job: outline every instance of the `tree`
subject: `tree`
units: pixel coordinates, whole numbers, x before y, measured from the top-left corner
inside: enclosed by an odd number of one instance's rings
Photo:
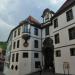
[[[55,68],[54,67],[54,49],[53,40],[49,37],[48,37],[44,40],[43,44],[42,53],[44,57],[44,63],[45,61],[44,69],[49,69],[49,67]]]
[[[5,55],[7,44],[6,42],[0,42],[0,48],[2,48],[3,49],[2,54]]]

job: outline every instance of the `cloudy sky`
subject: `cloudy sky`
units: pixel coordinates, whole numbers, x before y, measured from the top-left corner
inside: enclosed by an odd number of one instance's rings
[[[55,13],[59,8],[66,0],[0,0],[0,41],[6,41],[10,31],[13,27],[17,26],[21,20],[23,20],[29,16],[30,15],[31,15],[41,22],[42,20],[41,16],[44,9],[47,8],[48,8],[54,11]]]

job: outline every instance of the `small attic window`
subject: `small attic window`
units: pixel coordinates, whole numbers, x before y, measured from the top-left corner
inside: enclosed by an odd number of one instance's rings
[[[46,21],[50,20],[49,19],[49,13],[46,13],[45,20]]]

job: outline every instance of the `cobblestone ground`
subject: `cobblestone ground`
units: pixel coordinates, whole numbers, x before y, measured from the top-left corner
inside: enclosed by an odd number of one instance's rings
[[[37,73],[28,74],[30,75],[65,75],[63,74],[54,74],[51,72],[43,72],[40,74],[40,72],[35,72]]]
[[[56,75],[51,72],[45,72],[39,73],[41,72],[37,72],[29,75]]]
[[[0,74],[0,75],[4,75],[1,71]]]

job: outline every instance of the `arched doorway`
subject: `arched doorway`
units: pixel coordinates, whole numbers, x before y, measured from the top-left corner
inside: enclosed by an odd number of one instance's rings
[[[53,40],[49,37],[45,38],[45,39],[43,43],[42,51],[44,58],[44,69],[49,69],[50,67],[53,72],[55,71],[54,66],[54,49]]]

